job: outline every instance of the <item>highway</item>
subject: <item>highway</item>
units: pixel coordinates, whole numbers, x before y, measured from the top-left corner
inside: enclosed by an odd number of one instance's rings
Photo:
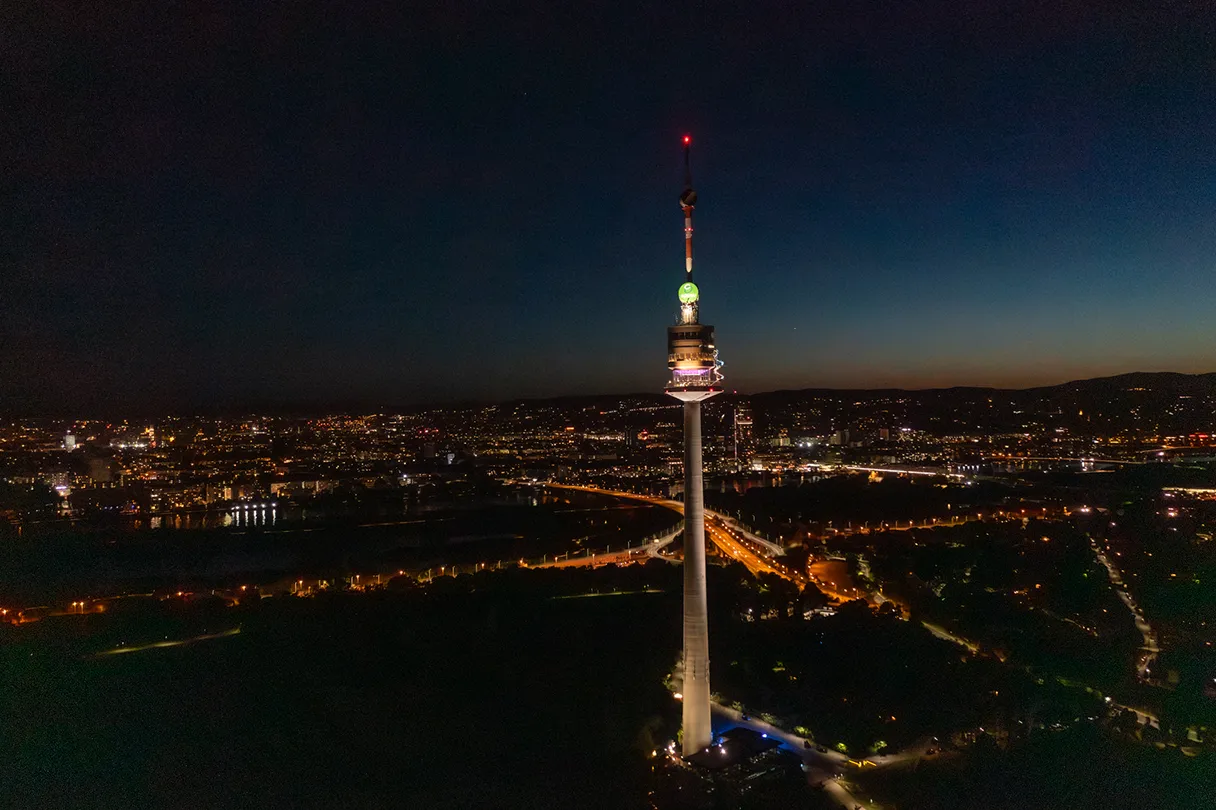
[[[749,540],[719,518],[706,514],[706,537],[726,557],[739,561],[754,574],[771,573],[786,579],[803,588],[808,582],[807,577],[783,564],[760,545]],[[585,486],[548,484],[549,487],[594,493],[643,501],[668,508],[683,515],[683,503],[679,501]],[[572,558],[567,564],[597,564],[594,558]]]
[[[801,589],[809,582],[806,576],[790,568],[759,545],[749,540],[719,519],[707,515],[705,524],[707,537],[720,551],[724,556],[739,561],[755,574],[764,573],[774,574],[795,584]]]

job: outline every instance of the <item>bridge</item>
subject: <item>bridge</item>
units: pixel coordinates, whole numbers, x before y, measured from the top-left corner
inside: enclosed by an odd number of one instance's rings
[[[1115,459],[1088,457],[1039,457],[994,455],[987,458],[993,461],[1038,461],[1067,462],[1134,465],[1143,465],[1149,462],[1123,459]]]
[[[921,467],[884,467],[835,463],[810,463],[807,467],[813,467],[825,472],[832,472],[842,470],[873,473],[897,475],[939,476],[961,479],[967,477],[960,473],[955,473],[943,468]]]
[[[581,555],[571,556],[571,552],[531,561],[523,560],[519,561],[520,567],[535,568],[554,568],[589,566],[593,568],[611,564],[622,565],[644,561],[649,558],[659,558],[661,549],[671,543],[685,528],[682,520],[673,528],[650,536],[637,543],[613,551],[610,546],[600,553],[587,548]]]
[[[525,568],[597,567],[612,564],[630,564],[651,558],[668,559],[660,551],[683,532],[684,525],[681,519],[676,525],[643,539],[637,543],[614,549],[608,547],[601,551],[592,549],[555,555],[544,555],[538,559],[515,559],[465,566],[465,573],[515,566]],[[740,562],[754,574],[769,573],[782,577],[802,588],[810,582],[806,573],[793,570],[776,558],[785,552],[780,547],[739,527],[728,524],[722,516],[706,510],[706,538],[718,548],[722,556]],[[634,493],[577,485],[545,484],[550,488],[584,492],[634,500],[665,507],[683,516],[683,502]],[[432,569],[422,576],[422,581],[428,581],[435,576],[456,576],[461,570],[456,566],[443,566],[436,572]]]
[[[970,522],[983,520],[983,516],[969,514],[945,518],[930,518],[919,521],[876,521],[873,527],[867,522],[860,526],[849,525],[844,528],[833,528],[829,526],[822,534],[834,537],[843,537],[855,534],[865,534],[889,531],[906,531],[914,529],[929,529],[943,527],[958,526]]]
[[[672,499],[665,499],[654,496],[622,491],[609,490],[590,486],[546,483],[547,488],[577,491],[639,501],[649,504],[664,506],[683,515],[683,502]]]
[[[734,519],[707,508],[705,512],[707,517],[719,521],[728,528],[753,543],[765,549],[773,556],[782,556],[786,553],[783,547],[750,531]]]
[[[754,574],[771,573],[791,581],[801,588],[808,583],[807,576],[786,566],[774,557],[784,553],[777,545],[745,532],[740,528],[728,525],[720,514],[706,510],[706,536],[725,557],[734,559],[746,566]],[[608,496],[632,499],[663,506],[683,514],[683,503],[679,501],[587,486],[547,484],[554,488],[595,493]],[[570,564],[595,565],[596,554],[570,558]],[[673,531],[672,538],[682,530],[682,523],[678,531]],[[604,559],[604,555],[599,555],[599,559]]]

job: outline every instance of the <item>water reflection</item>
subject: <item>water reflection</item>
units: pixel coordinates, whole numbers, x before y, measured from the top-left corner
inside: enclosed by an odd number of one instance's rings
[[[226,514],[222,526],[246,527],[273,526],[277,521],[277,502],[263,503],[237,504]]]
[[[226,511],[191,512],[152,516],[148,518],[135,518],[129,521],[131,528],[139,529],[143,528],[158,529],[166,528],[177,529],[205,529],[223,527],[241,527],[274,526],[279,519],[277,503],[261,503],[259,504],[238,504],[231,507]]]

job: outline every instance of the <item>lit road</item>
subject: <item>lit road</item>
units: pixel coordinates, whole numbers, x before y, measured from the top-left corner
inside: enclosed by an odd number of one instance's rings
[[[549,483],[544,486],[551,488],[587,492],[621,498],[631,499],[662,506],[683,514],[683,503],[676,500],[667,499],[627,492],[608,490],[595,487],[578,485],[566,485]]]
[[[134,646],[121,646],[97,653],[95,657],[124,654],[186,645],[201,641],[230,637],[240,634],[240,627],[236,627],[229,630],[217,633],[205,634],[186,639],[174,640],[169,640]]]
[[[526,566],[533,569],[545,568],[586,567],[597,567],[605,565],[625,565],[637,562],[643,562],[651,556],[650,550],[651,546],[647,545],[638,547],[626,548],[615,551],[610,550],[600,553],[588,553],[583,556],[571,557],[567,555],[561,555],[550,561],[538,563],[531,563]]]
[[[753,543],[718,519],[707,516],[705,523],[707,536],[724,556],[739,561],[755,574],[764,573],[771,573],[788,580],[802,588],[807,584],[807,578],[770,555],[759,544]]]
[[[813,772],[809,780],[816,785],[822,784],[822,789],[842,807],[851,810],[858,806],[867,806],[850,792],[833,776],[845,769],[848,756],[829,748],[823,752],[805,747],[806,739],[759,720],[750,718],[744,721],[742,713],[734,709],[713,703],[711,709],[714,715],[727,718],[735,725],[745,727],[779,740],[789,748],[801,756],[808,770]]]
[[[828,558],[821,560],[814,560],[808,561],[808,570],[810,578],[820,590],[837,601],[842,602],[860,598],[867,599],[867,594],[856,586],[849,572],[847,563],[843,560]]]
[[[710,707],[715,716],[728,719],[730,724],[748,728],[778,740],[801,757],[808,772],[808,782],[813,786],[820,788],[841,807],[852,810],[858,807],[871,810],[879,806],[851,792],[836,774],[841,774],[845,779],[853,767],[848,756],[833,749],[806,748],[807,739],[754,718],[743,719],[743,715],[737,710],[714,703]],[[883,768],[904,767],[912,765],[921,760],[929,749],[938,744],[927,738],[897,754],[866,757],[866,767]]]
[[[972,654],[978,654],[980,649],[979,643],[952,633],[939,625],[923,620],[919,624],[934,636],[942,640],[950,642],[965,648]],[[900,610],[900,618],[905,621],[909,621],[909,607],[889,598],[880,591],[875,591],[872,595],[874,602],[880,605],[885,602],[893,602]],[[1005,658],[998,653],[998,660],[1003,662]]]
[[[815,468],[827,472],[842,470],[861,472],[902,475],[939,476],[953,478],[964,478],[963,474],[951,472],[945,468],[927,467],[880,467],[831,463],[809,463],[806,468]]]
[[[951,642],[966,648],[973,654],[977,654],[980,648],[978,643],[951,633],[941,626],[925,621],[921,621],[922,626],[926,628],[932,635],[942,640]]]
[[[842,537],[857,534],[868,534],[893,531],[907,531],[917,529],[928,529],[958,526],[982,519],[973,515],[963,515],[946,518],[932,518],[916,523],[910,519],[904,526],[897,520],[894,525],[886,522],[880,522],[872,527],[866,523],[861,526],[849,526],[845,528],[830,528],[826,530],[825,535],[829,534],[834,537]]]
[[[1137,630],[1141,633],[1143,641],[1142,653],[1137,665],[1137,675],[1142,680],[1149,680],[1148,668],[1161,652],[1155,634],[1126,588],[1121,573],[1107,554],[1103,552],[1095,540],[1090,536],[1090,545],[1099,562],[1106,568],[1111,583],[1120,598],[1131,613]]]
[[[1075,462],[1130,465],[1142,465],[1147,462],[1130,460],[1087,457],[1032,457],[1024,456],[992,455],[989,459],[1000,461],[1032,461]]]
[[[706,515],[705,523],[707,539],[714,544],[725,557],[739,561],[754,574],[771,573],[791,581],[801,588],[808,583],[806,576],[789,568],[770,554],[760,545],[749,540],[717,518]],[[679,501],[585,486],[549,484],[555,488],[574,490],[643,501],[668,508],[683,514],[683,503]],[[570,564],[576,564],[579,558],[575,558]]]

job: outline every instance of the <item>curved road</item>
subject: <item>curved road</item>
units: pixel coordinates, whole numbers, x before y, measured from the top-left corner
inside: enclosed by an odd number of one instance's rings
[[[706,514],[705,524],[707,537],[725,556],[739,561],[755,574],[770,573],[786,579],[802,588],[809,582],[806,576],[789,568],[760,545],[749,540],[718,517]],[[549,484],[553,488],[581,491],[617,497],[628,498],[666,507],[683,515],[683,503],[679,501],[586,486]]]

